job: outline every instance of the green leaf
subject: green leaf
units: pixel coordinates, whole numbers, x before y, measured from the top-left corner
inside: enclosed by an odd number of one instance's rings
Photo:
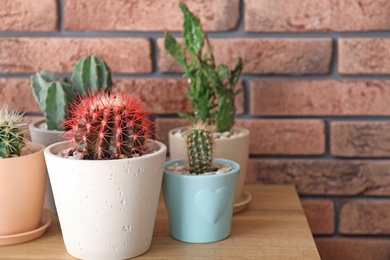
[[[200,20],[192,14],[184,3],[180,3],[180,7],[184,15],[184,30],[183,34],[185,42],[186,47],[191,55],[195,57],[200,55],[204,45],[205,34],[201,26]]]
[[[226,65],[222,64],[218,66],[218,75],[219,79],[221,82],[229,77],[229,69]]]
[[[243,63],[241,58],[239,58],[239,59],[234,69],[234,70],[231,71],[231,77],[229,81],[232,88],[236,85],[239,79],[241,72],[243,68]]]
[[[182,49],[180,45],[176,40],[170,33],[166,33],[165,40],[164,42],[166,51],[174,58],[174,60],[182,66],[186,68],[187,66],[185,51]]]
[[[215,62],[213,49],[211,44],[206,34],[205,40],[206,39],[208,51],[210,56],[210,64],[214,69],[215,67]]]

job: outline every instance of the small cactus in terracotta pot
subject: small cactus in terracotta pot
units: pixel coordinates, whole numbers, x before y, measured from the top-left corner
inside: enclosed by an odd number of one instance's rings
[[[23,118],[23,116],[19,114],[15,111],[9,111],[4,106],[0,111],[0,157],[7,158],[13,157],[21,155],[21,150],[25,145],[24,130],[27,126],[27,124]]]
[[[152,137],[151,127],[153,124],[148,118],[149,114],[143,110],[141,101],[135,94],[131,95],[125,94],[108,94],[101,91],[96,94],[92,93],[89,96],[81,97],[71,111],[72,117],[65,122],[65,127],[70,129],[63,135],[66,139],[71,140],[78,145],[73,152],[80,152],[82,159],[94,159],[99,160],[137,157],[149,151],[145,143],[146,139]]]
[[[44,219],[45,225],[40,228],[46,229],[50,223],[49,219],[42,215],[46,175],[46,167],[43,152],[44,146],[40,144],[29,142],[24,138],[24,133],[27,129],[27,125],[22,115],[15,111],[9,111],[6,107],[0,108],[0,213],[0,236],[18,235],[22,233],[34,231]],[[18,239],[4,239],[0,241],[0,246],[28,241],[40,235],[22,236]]]

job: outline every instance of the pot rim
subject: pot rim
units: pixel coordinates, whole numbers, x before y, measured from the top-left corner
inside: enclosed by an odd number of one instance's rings
[[[35,131],[44,132],[54,133],[61,134],[66,132],[66,130],[51,130],[39,128],[38,125],[44,122],[46,122],[46,119],[40,119],[42,120],[38,120],[33,122],[29,124],[29,127]]]
[[[247,128],[234,126],[232,129],[235,129],[242,133],[243,133],[243,135],[238,137],[223,139],[219,139],[219,138],[214,141],[225,140],[232,140],[242,138],[247,136],[251,133],[250,132]],[[187,126],[183,126],[181,127],[177,127],[170,130],[169,129],[168,135],[170,136],[174,136],[178,138],[181,138],[179,137],[174,135],[173,133],[178,131],[179,130],[184,129],[189,127]]]
[[[0,158],[0,163],[2,159],[7,161],[20,159],[24,158],[28,158],[28,157],[36,155],[36,154],[44,151],[45,147],[45,146],[39,143],[28,141],[26,142],[26,146],[30,144],[31,144],[37,148],[32,150],[35,150],[31,153],[24,155],[15,157],[7,158]]]
[[[62,157],[55,154],[51,151],[53,148],[71,143],[73,141],[64,141],[58,142],[48,146],[44,150],[45,157],[50,158],[54,158],[58,160],[66,160],[79,163],[81,164],[85,163],[90,163],[92,162],[100,164],[113,163],[116,161],[130,160],[135,161],[145,160],[160,156],[163,152],[164,153],[166,154],[167,148],[165,144],[159,141],[150,139],[146,139],[150,141],[151,141],[159,146],[159,150],[153,153],[138,157],[120,159],[104,160],[76,160]],[[64,148],[66,147],[65,145]]]
[[[180,159],[172,160],[165,162],[164,167],[164,174],[168,174],[168,175],[173,177],[174,176],[177,178],[187,178],[189,179],[194,178],[198,179],[203,178],[207,178],[209,179],[214,178],[218,178],[229,175],[235,174],[237,172],[241,173],[240,172],[241,168],[239,164],[236,162],[232,160],[221,158],[214,158],[213,161],[219,164],[224,163],[224,164],[228,164],[233,167],[232,171],[221,174],[205,175],[201,174],[197,175],[187,175],[179,174],[167,171],[166,169],[168,164],[173,164],[178,162],[180,166],[181,161],[184,165],[186,160],[187,159]]]

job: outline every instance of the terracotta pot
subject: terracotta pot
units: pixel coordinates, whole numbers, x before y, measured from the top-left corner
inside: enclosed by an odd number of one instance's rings
[[[113,160],[78,160],[65,158],[55,155],[68,146],[70,142],[62,142],[51,145],[45,149],[45,156],[47,163],[48,171],[52,186],[58,214],[65,245],[69,254],[77,258],[86,259],[124,259],[134,257],[144,253],[150,248],[160,192],[167,147],[158,141],[148,143],[157,152],[136,158]]]
[[[52,144],[56,143],[60,141],[64,141],[63,137],[62,139],[62,134],[66,131],[49,130],[40,128],[39,126],[46,121],[44,120],[41,120],[34,122],[29,125],[30,135],[31,133],[31,139],[33,142],[42,144],[46,147]],[[48,207],[51,212],[56,213],[56,208],[55,204],[51,185],[50,180],[47,175],[45,194],[46,203]]]
[[[247,168],[249,157],[249,130],[244,128],[234,127],[234,129],[243,133],[241,137],[222,139],[216,139],[215,144],[215,158],[222,158],[234,161],[238,163],[241,168],[239,177],[236,189],[234,202],[239,203],[242,197],[245,182],[246,178]],[[186,158],[186,144],[184,138],[173,134],[175,133],[183,127],[172,129],[169,133],[169,146],[170,160],[173,160]]]
[[[18,234],[34,230],[39,226],[43,208],[46,176],[46,167],[43,154],[44,146],[40,144],[32,143],[28,142],[27,145],[35,152],[28,155],[17,157],[4,159],[0,159],[0,236],[4,236]]]

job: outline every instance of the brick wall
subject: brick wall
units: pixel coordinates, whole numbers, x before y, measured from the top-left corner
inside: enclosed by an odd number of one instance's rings
[[[390,77],[390,1],[386,0],[198,0],[186,1],[192,11],[200,17],[212,40],[217,60],[232,66],[239,56],[243,58],[245,66],[242,78],[243,95],[237,99],[238,110],[237,123],[251,130],[251,153],[249,182],[296,184],[313,233],[323,259],[390,259],[390,121]],[[176,111],[189,109],[190,105],[186,97],[187,83],[181,78],[180,69],[163,49],[164,30],[174,31],[175,36],[181,36],[182,19],[177,0],[120,1],[108,0],[42,0],[38,2],[27,0],[1,0],[0,8],[0,104],[25,111],[31,116],[39,116],[39,109],[33,99],[29,84],[29,75],[44,68],[68,77],[73,65],[81,55],[94,54],[103,57],[113,70],[117,91],[136,91],[143,97],[148,108],[157,115],[156,122],[162,128],[158,133],[165,142],[168,130],[183,123],[176,115]]]

